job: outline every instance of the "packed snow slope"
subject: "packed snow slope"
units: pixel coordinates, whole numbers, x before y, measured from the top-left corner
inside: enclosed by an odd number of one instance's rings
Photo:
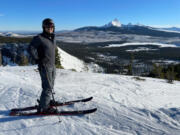
[[[58,51],[60,58],[61,64],[63,68],[63,69],[74,70],[72,71],[83,72],[104,72],[104,69],[98,65],[94,63],[90,63],[88,64],[81,60],[77,58],[76,57],[69,54],[60,48],[58,46]]]
[[[58,51],[60,58],[61,64],[64,69],[71,69],[71,70],[73,69],[79,72],[84,71],[88,71],[88,68],[86,64],[81,60],[80,60],[77,58],[71,55],[64,51],[60,48],[58,46]]]
[[[58,119],[56,116],[44,117],[18,117],[8,116],[10,109],[17,107],[24,107],[34,105],[41,92],[41,83],[39,74],[36,70],[36,66],[23,67],[13,66],[7,67],[0,67],[0,135],[179,135],[180,131],[180,82],[175,81],[174,84],[168,84],[165,80],[148,78],[142,78],[146,80],[136,80],[133,76],[111,75],[94,73],[76,72],[65,70],[61,70],[57,69],[57,73],[55,87],[56,94],[55,96],[56,100],[63,101],[85,98],[85,97],[94,96],[93,100],[87,103],[80,103],[69,106],[59,107],[59,110],[69,110],[84,109],[96,107],[98,108],[97,112],[83,116],[61,116],[60,118],[62,122],[58,124]]]

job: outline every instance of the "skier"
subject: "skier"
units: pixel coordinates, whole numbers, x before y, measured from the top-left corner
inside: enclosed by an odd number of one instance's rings
[[[38,65],[38,69],[40,74],[42,85],[42,92],[40,98],[39,106],[37,111],[40,113],[53,113],[57,112],[57,109],[50,107],[50,103],[52,100],[54,83],[55,79],[56,72],[55,63],[55,51],[56,45],[55,36],[54,31],[55,33],[55,26],[53,20],[49,18],[47,18],[43,20],[42,24],[43,32],[34,37],[29,46],[29,52],[32,57],[36,62]]]

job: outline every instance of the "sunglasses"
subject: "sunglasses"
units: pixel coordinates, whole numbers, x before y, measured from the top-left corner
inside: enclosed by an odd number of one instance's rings
[[[55,28],[53,27],[48,27],[50,26],[44,28],[50,29],[51,28]]]
[[[54,28],[54,24],[52,23],[50,23],[44,26],[46,28]]]

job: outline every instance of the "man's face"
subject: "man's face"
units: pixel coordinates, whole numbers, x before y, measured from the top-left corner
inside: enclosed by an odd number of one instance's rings
[[[50,34],[52,34],[54,30],[54,27],[45,27],[45,31]]]

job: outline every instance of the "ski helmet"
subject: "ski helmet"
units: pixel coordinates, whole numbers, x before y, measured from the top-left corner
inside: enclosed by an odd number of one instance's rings
[[[49,18],[47,18],[43,20],[42,25],[43,29],[46,27],[55,27],[53,20]]]

